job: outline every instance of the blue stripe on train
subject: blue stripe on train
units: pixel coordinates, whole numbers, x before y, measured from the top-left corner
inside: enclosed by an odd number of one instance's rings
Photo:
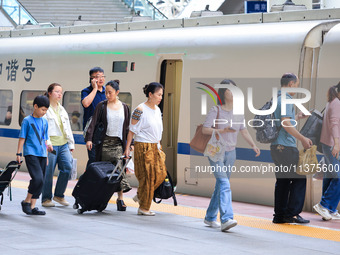
[[[271,150],[261,150],[261,154],[259,157],[255,157],[255,153],[252,149],[244,148],[236,148],[237,161],[238,160],[256,161],[261,162],[267,162],[271,163],[273,162],[271,158],[270,151]],[[203,156],[203,154],[198,152],[191,148],[190,147],[188,143],[178,143],[178,154],[188,155],[192,155]]]
[[[261,150],[261,154],[259,157],[255,157],[255,154],[253,150],[248,148],[236,148],[237,161],[238,160],[256,161],[259,162],[267,162],[271,163],[273,162],[271,158],[270,151],[271,150]],[[188,143],[178,143],[178,154],[186,155],[190,155],[203,156],[203,154],[191,149]],[[18,138],[20,130],[15,129],[1,128],[0,129],[0,137],[14,138]],[[74,139],[76,144],[80,144],[84,145],[85,144],[83,135],[79,134],[74,134]],[[320,160],[322,156],[323,155],[317,155],[318,159]]]
[[[259,157],[255,157],[255,154],[253,150],[248,148],[236,148],[236,156],[237,160],[255,161],[260,162],[264,162],[273,163],[270,152],[270,150],[261,150],[261,153]],[[178,143],[178,154],[188,155],[192,155],[203,156],[203,154],[198,152],[191,148],[190,148],[189,144],[185,143]],[[320,161],[323,155],[317,155],[318,160]]]
[[[4,128],[0,128],[0,137],[15,138],[19,138],[19,134],[20,130],[14,129]],[[74,139],[76,144],[85,144],[83,135],[78,134],[74,134]]]

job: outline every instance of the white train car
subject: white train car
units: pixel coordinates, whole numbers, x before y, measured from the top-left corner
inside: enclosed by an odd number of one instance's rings
[[[293,72],[299,75],[302,87],[311,91],[313,97],[304,107],[322,109],[326,102],[327,88],[339,81],[338,62],[340,58],[340,9],[315,11],[223,16],[177,20],[95,25],[21,30],[0,32],[0,161],[2,166],[15,158],[21,118],[31,113],[33,97],[47,90],[48,85],[54,82],[60,83],[64,89],[63,104],[74,121],[73,126],[76,145],[74,157],[78,159],[78,174],[83,173],[87,160],[87,154],[82,135],[82,108],[80,104],[80,91],[89,85],[88,70],[95,66],[100,66],[105,70],[106,80],[119,79],[121,90],[120,98],[133,108],[146,99],[141,87],[152,81],[158,81],[165,85],[164,99],[161,106],[163,112],[164,130],[162,144],[167,156],[167,166],[177,185],[177,192],[210,196],[214,186],[214,178],[210,173],[194,171],[196,165],[208,165],[207,159],[191,150],[189,144],[197,125],[203,122],[205,117],[200,110],[201,91],[197,90],[198,81],[213,85],[225,78],[233,79],[246,95],[248,86],[254,88],[254,104],[258,108],[271,98],[273,87],[279,87],[279,80],[284,72]],[[238,173],[232,173],[231,180],[234,200],[263,204],[272,205],[275,179],[273,173]],[[255,158],[252,151],[240,137],[237,146],[237,160],[235,165],[239,170],[241,166],[260,167],[271,164],[269,145],[258,144],[262,152],[260,158]],[[309,177],[306,198],[305,209],[309,210],[320,199],[321,182]],[[253,117],[245,104],[245,119],[252,119]],[[255,138],[255,131],[249,127],[250,134]]]

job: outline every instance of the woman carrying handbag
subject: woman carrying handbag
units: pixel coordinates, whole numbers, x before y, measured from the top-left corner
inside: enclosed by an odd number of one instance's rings
[[[214,119],[227,119],[229,124],[231,119],[235,123],[242,123],[245,117],[241,116],[237,116],[233,115],[233,96],[231,90],[224,88],[220,88],[218,91],[219,97],[221,98],[222,104],[211,108],[203,125],[203,134],[210,135],[217,131],[223,138],[227,145],[224,154],[223,159],[216,162],[209,158],[210,165],[215,167],[214,175],[216,179],[215,189],[205,216],[204,223],[211,227],[219,228],[220,226],[222,232],[226,231],[231,228],[237,226],[237,221],[233,219],[232,197],[229,179],[231,173],[224,169],[229,169],[233,166],[236,159],[236,153],[235,149],[237,141],[238,131],[254,151],[256,153],[256,157],[260,155],[260,150],[255,144],[245,126],[240,124],[234,124],[231,126],[228,124],[219,124],[218,127],[213,128]],[[237,86],[232,80],[225,79],[220,84],[230,84]],[[216,221],[218,212],[220,210],[220,216],[221,224]],[[216,171],[217,169],[221,169],[221,171]]]

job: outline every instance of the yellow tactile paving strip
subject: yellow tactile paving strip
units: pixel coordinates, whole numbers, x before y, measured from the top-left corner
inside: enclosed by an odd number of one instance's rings
[[[258,218],[249,216],[239,215],[235,215],[235,219],[237,220],[239,225],[255,228],[297,235],[327,240],[340,242],[340,231],[311,226],[300,225],[280,224],[274,224],[268,219]],[[184,206],[176,206],[176,207],[171,204],[155,204],[153,203],[151,208],[152,210],[185,216],[203,219],[206,211],[203,209],[196,208]],[[28,184],[26,181],[22,181],[12,180],[12,186],[18,188],[27,188]],[[138,207],[138,204],[136,203],[130,198],[125,197],[124,200],[125,204],[130,207]],[[72,190],[68,188],[64,194],[71,197]],[[114,197],[109,202],[115,204],[116,198]]]

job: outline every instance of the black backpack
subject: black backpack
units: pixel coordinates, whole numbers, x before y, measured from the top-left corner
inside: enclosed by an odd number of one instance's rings
[[[170,175],[168,171],[167,170],[167,175],[165,179],[159,187],[154,191],[154,195],[153,200],[155,203],[161,203],[162,199],[167,199],[171,197],[173,198],[174,202],[174,206],[177,206],[177,200],[175,195],[173,183]],[[161,199],[158,201],[156,201],[156,198]]]
[[[279,127],[276,126],[275,121],[272,121],[272,119],[275,119],[274,113],[266,115],[255,115],[253,123],[254,127],[256,131],[256,140],[261,143],[271,143],[277,139],[281,126]],[[267,110],[271,108],[272,104],[272,99],[266,103],[260,110]]]

